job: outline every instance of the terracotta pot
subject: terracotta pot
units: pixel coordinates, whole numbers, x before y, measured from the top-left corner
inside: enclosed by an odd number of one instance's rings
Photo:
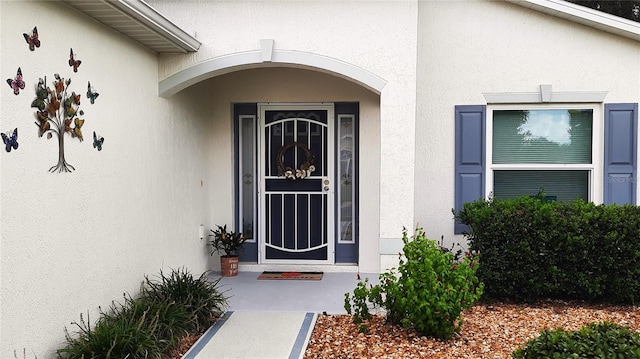
[[[238,272],[239,256],[227,257],[223,256],[220,257],[221,265],[221,273],[223,277],[237,276]]]

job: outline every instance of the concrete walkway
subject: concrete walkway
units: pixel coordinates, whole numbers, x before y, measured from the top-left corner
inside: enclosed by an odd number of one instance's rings
[[[344,307],[344,293],[353,291],[357,283],[357,273],[324,273],[321,281],[299,280],[257,280],[260,272],[241,272],[235,277],[224,277],[220,282],[221,288],[229,297],[230,310],[212,327],[206,332],[184,357],[186,359],[297,359],[302,358],[318,314],[346,314]],[[377,283],[378,274],[361,274],[362,279],[368,277],[370,282]],[[211,279],[219,277],[219,273],[211,273]]]
[[[211,359],[215,358],[226,359],[297,359],[302,358],[317,315],[313,313],[295,312],[235,312],[229,311],[225,316],[206,332],[184,357],[186,359]]]

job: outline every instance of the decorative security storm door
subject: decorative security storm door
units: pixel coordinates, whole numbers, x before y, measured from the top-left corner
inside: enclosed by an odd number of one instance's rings
[[[264,104],[259,106],[260,122],[260,185],[260,260],[265,263],[334,263],[334,201],[333,174],[334,166],[333,127],[333,105],[318,104],[302,105],[276,105]]]

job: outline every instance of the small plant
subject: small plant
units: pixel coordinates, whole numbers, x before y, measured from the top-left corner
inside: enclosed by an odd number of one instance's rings
[[[627,359],[640,358],[640,334],[636,332],[631,332],[628,327],[620,326],[614,323],[603,322],[599,323],[592,323],[575,331],[567,332],[560,328],[553,330],[544,330],[540,336],[527,342],[525,346],[516,350],[512,354],[513,358],[520,359],[555,358],[623,358]]]
[[[478,258],[467,255],[458,262],[450,251],[443,251],[434,240],[427,239],[422,229],[418,228],[411,241],[408,236],[407,231],[403,229],[404,259],[401,255],[397,274],[393,271],[379,275],[380,284],[373,286],[368,284],[367,280],[360,282],[354,290],[353,297],[348,293],[345,294],[345,308],[349,314],[354,314],[354,322],[358,324],[370,318],[370,308],[385,308],[387,321],[401,325],[406,328],[412,328],[421,334],[448,340],[462,326],[461,312],[471,307],[480,297],[483,291],[483,284],[479,282],[475,274],[478,266]]]
[[[236,256],[244,249],[243,245],[247,239],[241,233],[237,233],[232,231],[228,232],[226,223],[224,226],[217,225],[217,230],[211,230],[212,234],[208,237],[212,238],[208,244],[211,248],[210,253],[212,255],[216,253],[223,253],[222,257],[229,257]]]

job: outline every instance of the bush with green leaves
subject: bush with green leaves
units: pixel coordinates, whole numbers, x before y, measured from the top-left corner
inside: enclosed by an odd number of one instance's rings
[[[392,323],[415,329],[419,334],[445,339],[449,338],[460,329],[462,322],[461,313],[472,306],[480,297],[484,288],[475,274],[478,267],[478,258],[468,255],[458,261],[452,252],[442,250],[434,240],[428,239],[422,229],[418,228],[414,236],[410,239],[405,228],[403,232],[403,254],[400,258],[398,269],[379,275],[380,284],[370,285],[367,279],[358,283],[352,295],[345,292],[345,308],[349,314],[353,314],[360,331],[366,331],[366,326],[362,321],[371,318],[370,309],[381,308],[385,310],[387,320]]]
[[[80,322],[72,322],[78,329],[77,336],[72,336],[65,328],[66,347],[58,350],[60,358],[75,359],[81,359],[90,358],[95,359],[136,358],[160,358],[162,351],[161,343],[156,334],[158,316],[145,311],[141,317],[129,316],[120,316],[110,319],[112,315],[102,312],[100,318],[92,329],[89,316],[86,322],[81,315]]]
[[[227,297],[219,289],[219,279],[209,282],[206,272],[196,279],[186,269],[178,269],[166,275],[161,271],[157,281],[145,277],[140,295],[134,298],[125,294],[123,303],[115,302],[105,311],[101,309],[99,318],[93,327],[89,318],[85,321],[81,314],[79,322],[72,322],[79,330],[72,336],[65,328],[66,346],[58,350],[59,357],[66,359],[79,359],[160,358],[176,346],[178,338],[193,333],[201,332],[213,323],[218,315],[227,308]]]
[[[154,302],[172,302],[181,307],[189,313],[192,318],[193,330],[197,331],[206,329],[214,322],[216,318],[228,308],[227,301],[227,297],[224,291],[219,291],[219,284],[221,277],[209,282],[207,278],[207,271],[198,278],[193,277],[186,269],[173,270],[168,276],[161,271],[159,276],[155,279],[151,279],[146,275],[141,292],[141,298]]]
[[[462,211],[456,214],[457,219],[472,229],[466,234],[470,250],[481,255],[483,265],[478,271],[478,276],[485,285],[485,297],[493,299],[513,299],[519,301],[531,301],[541,298],[579,299],[633,304],[640,300],[640,207],[629,205],[597,205],[579,200],[572,202],[554,202],[545,200],[544,192],[535,197],[524,196],[505,200],[491,199],[466,203]]]
[[[640,334],[636,332],[631,332],[629,328],[608,322],[592,323],[583,327],[579,330],[567,332],[560,328],[553,330],[544,330],[540,336],[527,342],[525,346],[516,350],[512,354],[513,358],[520,359],[527,359],[550,358],[556,359],[587,358],[622,358],[627,359],[640,358]]]

